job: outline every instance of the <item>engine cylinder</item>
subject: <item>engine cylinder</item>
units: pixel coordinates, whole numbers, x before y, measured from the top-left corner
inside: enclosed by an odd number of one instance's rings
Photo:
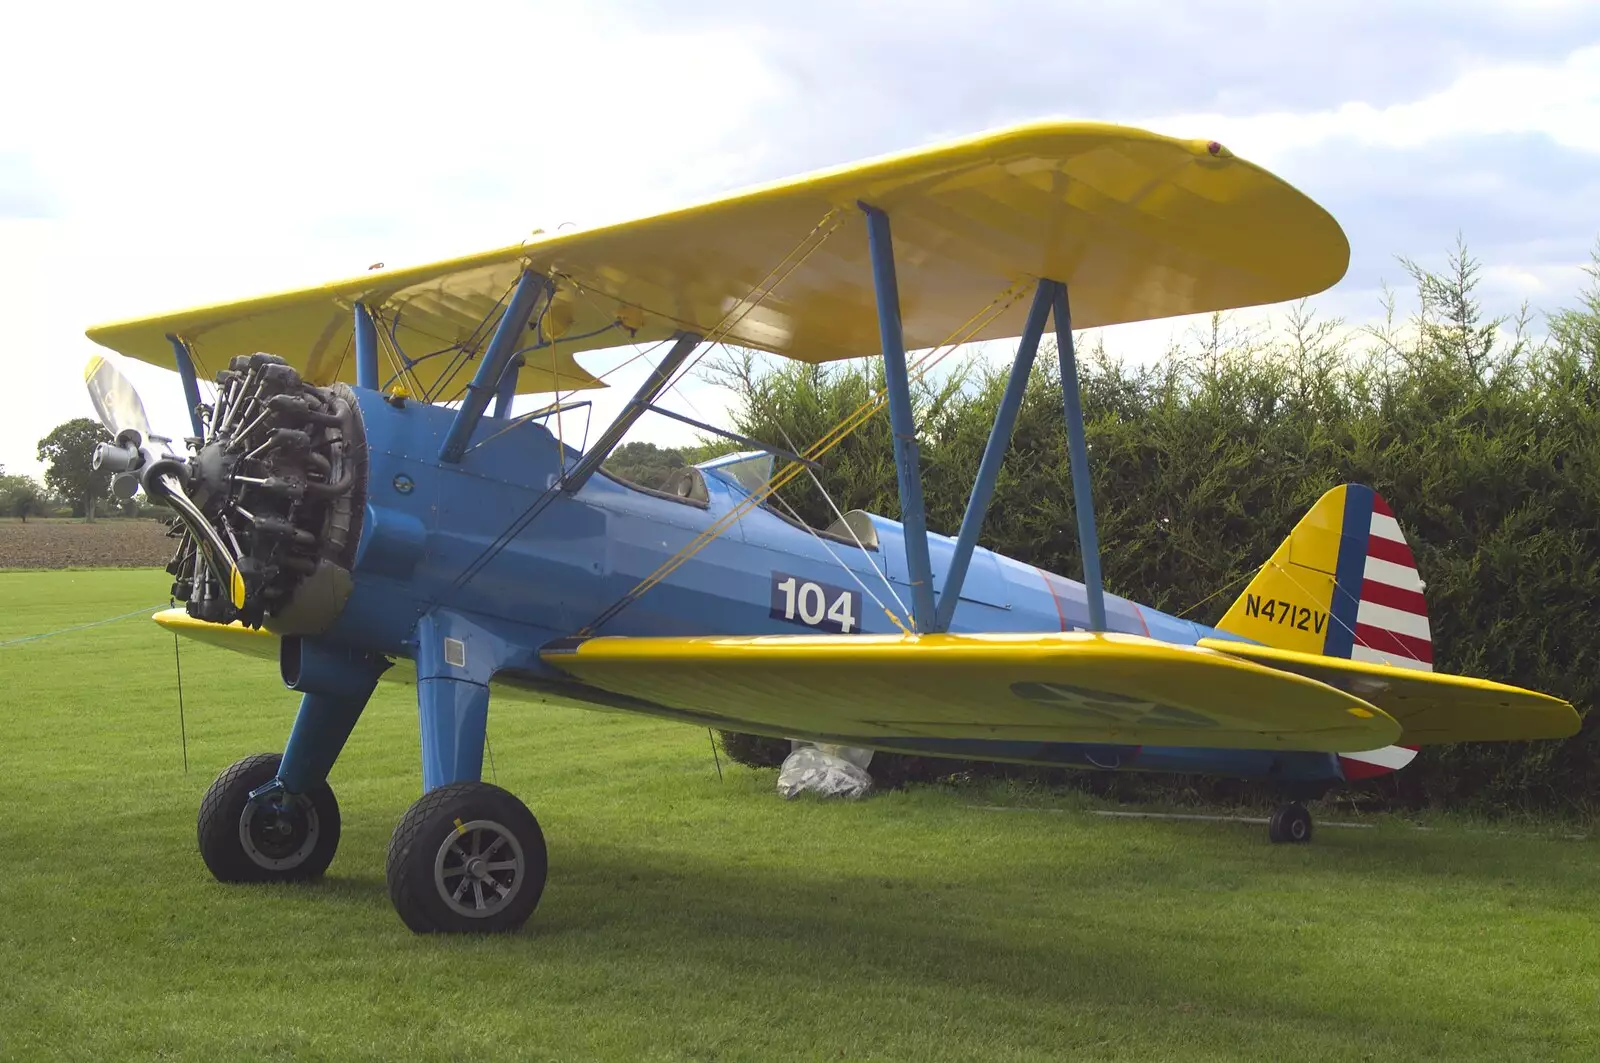
[[[322,388],[305,382],[294,368],[271,354],[238,357],[217,377],[218,401],[205,415],[208,429],[187,464],[184,491],[229,548],[245,586],[244,604],[236,605],[203,553],[194,550],[191,533],[168,568],[176,579],[172,591],[191,615],[210,622],[240,622],[285,633],[312,634],[326,629],[338,615],[351,588],[349,573],[360,534],[366,487],[367,452],[360,410],[350,389],[341,383]]]

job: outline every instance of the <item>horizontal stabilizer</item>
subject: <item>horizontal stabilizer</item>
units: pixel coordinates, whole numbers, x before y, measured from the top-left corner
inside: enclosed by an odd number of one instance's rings
[[[714,636],[683,638],[602,637],[553,643],[542,652],[543,660],[614,703],[728,728],[871,745],[875,739],[922,738],[1092,742],[1220,748],[1262,748],[1336,752],[1379,748],[1399,738],[1398,723],[1359,697],[1320,682],[1221,653],[1129,635],[1068,632],[1043,634]]]
[[[1198,645],[1336,686],[1378,707],[1403,726],[1402,745],[1429,745],[1468,741],[1509,741],[1565,738],[1577,733],[1581,722],[1573,707],[1561,699],[1488,680],[1305,653],[1206,637]]]

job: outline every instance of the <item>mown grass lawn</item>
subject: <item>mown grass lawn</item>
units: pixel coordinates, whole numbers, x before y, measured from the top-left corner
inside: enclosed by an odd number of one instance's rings
[[[242,754],[280,748],[296,705],[269,666],[190,644],[183,649],[190,771],[182,769],[171,639],[138,618],[0,650],[0,1059],[1002,1059],[1594,1059],[1600,1054],[1600,849],[1594,842],[1440,829],[1323,830],[1312,847],[1269,847],[1260,828],[1223,824],[1099,819],[1079,797],[927,788],[846,805],[778,799],[771,774],[726,765],[719,783],[704,730],[563,706],[500,705],[490,724],[498,781],[528,801],[549,838],[552,872],[542,905],[524,933],[491,939],[417,938],[405,930],[388,905],[382,868],[389,832],[420,788],[414,711],[407,688],[381,687],[332,778],[345,819],[342,847],[323,883],[293,888],[219,886],[195,852],[194,810],[214,774]],[[165,602],[165,576],[142,571],[0,572],[0,642]]]

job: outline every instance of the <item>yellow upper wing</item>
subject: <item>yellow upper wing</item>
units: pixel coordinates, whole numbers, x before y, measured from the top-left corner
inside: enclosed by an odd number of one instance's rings
[[[373,308],[410,358],[468,340],[526,266],[557,278],[559,290],[542,335],[558,334],[554,346],[528,352],[519,392],[599,385],[571,358],[576,352],[662,338],[681,328],[705,333],[733,319],[728,341],[814,362],[879,353],[879,339],[861,201],[887,210],[893,226],[906,342],[910,350],[942,345],[1007,288],[1042,276],[1068,282],[1074,325],[1079,328],[1282,301],[1319,292],[1338,281],[1348,265],[1348,242],[1330,215],[1290,185],[1212,143],[1178,140],[1111,124],[1054,122],[1032,124],[785,181],[643,220],[534,238],[521,244],[430,265],[378,272],[320,287],[97,327],[89,337],[134,358],[171,366],[170,332],[190,342],[205,370],[214,372],[232,355],[265,351],[283,356],[316,384],[354,380],[350,306],[358,300]],[[1027,300],[1018,299],[969,339],[1011,338],[1020,332]],[[420,383],[436,380],[448,357],[420,363]],[[756,306],[750,294],[775,276],[782,278]]]
[[[589,687],[628,699],[644,711],[663,710],[720,726],[872,745],[874,739],[916,737],[1129,743],[1222,748],[1270,748],[1334,752],[1370,749],[1392,743],[1400,732],[1394,720],[1359,698],[1321,683],[1221,654],[1130,635],[1054,633],[919,636],[821,635],[667,638],[594,638],[544,651],[542,659]]]
[[[1350,692],[1385,711],[1404,727],[1400,743],[1413,746],[1468,741],[1511,741],[1569,737],[1578,732],[1581,721],[1573,706],[1561,699],[1489,680],[1382,665],[1206,637],[1198,645],[1315,679]]]

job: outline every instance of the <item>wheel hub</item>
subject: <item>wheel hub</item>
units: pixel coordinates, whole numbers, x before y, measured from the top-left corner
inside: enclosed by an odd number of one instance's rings
[[[239,834],[241,847],[253,863],[271,870],[286,870],[297,866],[312,853],[320,837],[320,825],[314,806],[308,801],[290,795],[275,795],[248,801],[240,817]]]
[[[455,829],[441,844],[434,862],[434,884],[444,902],[453,912],[474,919],[486,918],[498,912],[515,898],[522,888],[527,872],[523,848],[509,828],[490,820],[474,820],[466,823],[457,821]]]

